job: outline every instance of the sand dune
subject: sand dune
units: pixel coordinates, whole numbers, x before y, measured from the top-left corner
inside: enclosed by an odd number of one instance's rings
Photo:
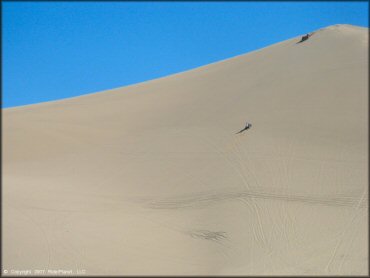
[[[300,43],[301,36],[237,57],[164,78],[85,96],[3,110],[3,270],[31,270],[40,269],[85,271],[90,275],[366,275],[368,271],[368,29],[349,25],[334,25],[313,32],[308,39]],[[252,123],[252,128],[238,134],[247,122]]]

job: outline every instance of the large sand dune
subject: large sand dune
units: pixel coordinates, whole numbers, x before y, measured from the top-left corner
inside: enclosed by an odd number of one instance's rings
[[[85,96],[3,110],[3,270],[59,269],[68,270],[86,269],[86,274],[127,275],[235,275],[334,275],[367,274],[368,266],[368,29],[347,25],[336,25],[315,31],[307,41],[297,44],[301,37],[293,38],[257,51],[164,78]],[[247,122],[253,124],[250,129],[237,135]]]

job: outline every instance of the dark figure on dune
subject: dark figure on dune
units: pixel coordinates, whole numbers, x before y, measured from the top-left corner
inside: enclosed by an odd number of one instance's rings
[[[300,41],[296,43],[300,43],[306,40],[310,37],[310,34],[305,34],[307,35],[302,36],[301,41]]]
[[[237,134],[238,134],[245,131],[245,130],[249,129],[252,125],[251,124],[247,122],[245,128],[236,133]]]

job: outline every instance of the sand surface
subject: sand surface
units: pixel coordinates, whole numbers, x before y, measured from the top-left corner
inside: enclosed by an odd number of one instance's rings
[[[90,275],[366,275],[368,269],[368,29],[349,25],[335,25],[315,31],[307,41],[297,44],[301,37],[296,37],[250,53],[164,78],[85,96],[3,110],[3,221],[3,270],[28,270],[43,269],[84,270]],[[248,131],[236,134],[247,122],[253,125]]]

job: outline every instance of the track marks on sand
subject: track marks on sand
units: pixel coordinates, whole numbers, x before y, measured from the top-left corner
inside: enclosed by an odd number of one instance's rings
[[[215,242],[219,242],[225,239],[227,239],[227,236],[225,232],[219,231],[200,230],[193,230],[195,231],[190,231],[189,234],[191,237],[200,239],[213,241]]]
[[[348,255],[348,250],[350,246],[351,246],[358,231],[355,229],[353,229],[355,220],[362,214],[366,212],[363,208],[367,206],[368,200],[364,203],[365,198],[368,194],[367,193],[367,188],[365,188],[360,199],[355,203],[353,216],[351,218],[344,227],[339,235],[336,240],[337,242],[333,250],[333,252],[325,268],[325,273],[332,273],[331,268],[335,260],[338,256],[339,250],[341,246],[348,242],[347,248],[343,247],[347,251],[343,253]],[[342,259],[338,267],[339,274],[346,258],[346,255],[343,255]],[[346,236],[350,238],[350,240],[345,240]],[[352,231],[352,236],[351,234]]]
[[[226,201],[257,198],[258,199],[266,199],[279,201],[298,202],[315,205],[350,207],[356,206],[363,207],[367,207],[367,203],[362,200],[359,204],[359,198],[339,194],[331,196],[325,195],[327,196],[289,194],[269,192],[255,189],[249,189],[251,190],[228,192],[227,191],[221,192],[204,192],[191,195],[155,200],[148,203],[147,206],[153,209],[182,209],[197,208],[216,204],[221,201]]]
[[[240,143],[240,136],[238,136],[232,140],[232,145],[234,148],[233,154],[238,164],[245,182],[244,184],[247,191],[250,189],[250,181],[247,181],[247,177],[253,177],[255,185],[259,188],[261,186],[258,182],[257,178],[251,170],[247,167],[245,163],[248,157],[247,156],[243,159],[241,155],[243,150],[239,147]],[[271,252],[269,245],[267,242],[262,223],[261,219],[260,210],[254,199],[254,196],[252,196],[249,202],[256,215],[258,225],[255,232],[255,238],[259,240],[263,246],[266,246],[269,250]],[[243,202],[248,205],[245,198],[242,198]],[[256,229],[253,226],[254,230]]]

